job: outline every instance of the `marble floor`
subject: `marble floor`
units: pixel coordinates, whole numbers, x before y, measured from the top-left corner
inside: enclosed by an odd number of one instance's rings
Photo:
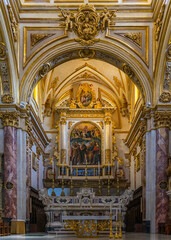
[[[14,240],[41,240],[39,239],[44,240],[67,240],[71,239],[74,240],[78,239],[83,240],[87,240],[91,238],[78,238],[70,236],[59,236],[40,234],[42,233],[38,234],[34,234],[20,235],[13,235],[5,237],[0,237],[0,239],[7,240],[9,239]],[[140,233],[126,233],[123,237],[124,240],[171,240],[171,235],[162,235]],[[90,239],[99,240],[107,240],[110,238],[108,237],[99,237],[97,238],[92,238]]]

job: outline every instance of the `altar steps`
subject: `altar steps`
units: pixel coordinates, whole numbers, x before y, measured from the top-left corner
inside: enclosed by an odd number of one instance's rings
[[[48,231],[48,234],[52,235],[56,235],[55,236],[57,235],[64,236],[76,236],[75,232],[70,230],[62,229],[58,229],[53,231]],[[98,235],[98,236],[102,237],[108,235],[109,235],[109,231],[107,230],[105,231],[100,231]]]

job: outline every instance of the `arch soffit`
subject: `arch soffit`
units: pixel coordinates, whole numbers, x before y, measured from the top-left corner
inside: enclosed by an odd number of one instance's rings
[[[111,47],[111,43],[107,41],[101,40],[101,43],[97,43],[92,47],[88,49],[95,52],[94,59],[98,59],[107,62],[124,71],[140,90],[142,94],[144,102],[152,102],[152,82],[150,77],[148,73],[143,65],[139,60],[128,51],[114,44],[113,43]],[[79,53],[82,48],[77,42],[73,48],[73,43],[71,42],[66,44],[67,46],[60,47],[55,51],[54,47],[45,52],[32,63],[30,65],[24,75],[21,81],[20,90],[20,100],[26,102],[28,101],[34,87],[44,75],[51,70],[62,63],[75,59],[80,59]],[[49,66],[48,70],[43,76],[41,73],[42,69],[48,64]],[[67,47],[68,51],[65,50]]]

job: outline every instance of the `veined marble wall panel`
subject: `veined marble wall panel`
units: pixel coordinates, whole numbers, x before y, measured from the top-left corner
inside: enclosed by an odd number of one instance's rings
[[[4,130],[2,129],[0,129],[0,153],[4,153]]]
[[[18,129],[17,132],[17,184],[17,218],[25,220],[26,218],[26,132],[21,130],[22,129]]]
[[[138,172],[137,169],[137,165],[136,168],[136,189],[138,189],[141,185],[142,187],[141,178],[141,155],[140,157],[140,168]],[[140,152],[140,148],[138,145],[137,150],[137,156]]]
[[[33,162],[31,159],[31,187],[32,187],[37,190],[37,171],[33,169]],[[36,156],[36,147],[37,146],[33,145],[32,149],[32,153],[33,151]],[[31,157],[32,159],[33,157],[33,153]]]

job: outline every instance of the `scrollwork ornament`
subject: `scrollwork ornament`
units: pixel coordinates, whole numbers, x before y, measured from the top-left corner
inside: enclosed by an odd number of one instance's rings
[[[6,47],[4,43],[2,42],[0,42],[0,59],[1,61],[5,60],[7,55],[6,51]]]

